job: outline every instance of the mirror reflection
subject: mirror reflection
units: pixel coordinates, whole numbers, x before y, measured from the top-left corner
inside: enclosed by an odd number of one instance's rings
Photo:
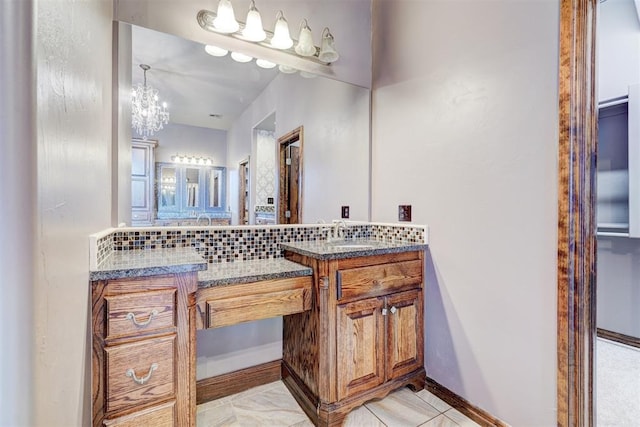
[[[202,44],[171,35],[131,25],[131,80],[132,86],[143,80],[138,66],[143,63],[152,66],[147,73],[148,84],[158,90],[160,99],[167,102],[171,118],[167,125],[151,137],[158,142],[155,151],[156,176],[151,225],[268,224],[288,222],[278,218],[282,186],[280,181],[281,159],[278,140],[295,129],[304,127],[304,168],[300,172],[299,211],[298,223],[313,223],[340,217],[341,206],[349,205],[352,220],[368,220],[369,172],[369,90],[342,82],[308,75],[279,73],[278,69],[262,69],[255,64],[234,62],[229,55],[221,58],[209,55]],[[211,166],[172,164],[172,159],[179,156],[211,159]]]

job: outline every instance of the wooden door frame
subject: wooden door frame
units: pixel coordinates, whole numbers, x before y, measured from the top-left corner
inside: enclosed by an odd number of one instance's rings
[[[597,145],[597,101],[595,89],[595,45],[595,31],[597,0],[560,0],[559,103],[559,172],[557,302],[557,426],[595,426],[594,396],[595,304],[596,241],[595,196],[595,180]]]
[[[299,142],[299,172],[298,207],[297,211],[298,223],[302,222],[303,182],[303,158],[304,152],[303,148],[304,136],[304,128],[302,125],[297,128],[285,134],[278,138],[279,163],[278,164],[279,175],[278,186],[278,223],[283,223],[279,220],[284,217],[287,206],[285,203],[285,190],[283,185],[284,181],[284,166],[286,154],[285,151],[286,147],[292,143]]]

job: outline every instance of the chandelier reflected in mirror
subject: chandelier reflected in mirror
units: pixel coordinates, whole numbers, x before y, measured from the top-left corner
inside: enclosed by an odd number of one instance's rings
[[[163,128],[163,126],[169,122],[169,113],[167,110],[167,103],[159,101],[158,91],[151,86],[147,85],[146,73],[151,67],[145,64],[140,64],[140,68],[143,70],[144,76],[143,84],[137,84],[132,91],[132,127],[139,136],[144,140]]]

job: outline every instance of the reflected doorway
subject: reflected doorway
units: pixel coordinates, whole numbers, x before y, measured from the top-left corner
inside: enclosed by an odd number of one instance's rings
[[[239,225],[249,225],[249,208],[250,204],[249,195],[249,157],[239,163]]]
[[[301,126],[284,135],[278,139],[279,153],[279,207],[278,224],[297,224],[302,222],[302,159],[303,137],[303,127]]]

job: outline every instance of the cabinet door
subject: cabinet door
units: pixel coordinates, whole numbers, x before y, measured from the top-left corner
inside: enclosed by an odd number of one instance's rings
[[[387,343],[386,366],[386,376],[387,380],[407,374],[423,366],[423,308],[422,293],[419,289],[390,295],[386,298],[387,314]]]
[[[378,298],[367,299],[337,306],[337,392],[339,400],[349,396],[376,386],[384,382],[384,317],[382,316],[383,300]]]

